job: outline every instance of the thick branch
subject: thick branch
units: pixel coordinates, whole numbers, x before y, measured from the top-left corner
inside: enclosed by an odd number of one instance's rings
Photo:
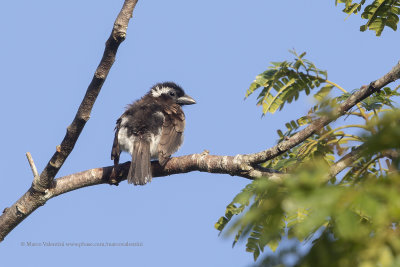
[[[65,161],[73,149],[78,138],[90,116],[91,111],[96,99],[105,80],[115,60],[116,53],[120,44],[124,41],[129,20],[132,16],[133,10],[137,4],[137,0],[125,0],[122,8],[115,22],[110,36],[107,41],[103,56],[91,82],[87,89],[86,93],[72,123],[68,126],[66,135],[54,154],[43,171],[40,176],[36,176],[30,189],[16,202],[9,208],[5,209],[0,217],[0,241],[2,241],[6,235],[36,209],[45,203],[48,199],[49,188],[53,186],[54,178]]]
[[[397,65],[392,68],[392,70],[377,80],[373,82],[368,86],[362,86],[359,90],[355,92],[332,113],[331,116],[327,116],[321,117],[310,124],[304,129],[295,134],[286,140],[283,141],[271,148],[258,153],[245,155],[245,160],[250,163],[256,164],[264,162],[282,154],[301,143],[323,127],[340,117],[361,101],[379,90],[388,84],[400,78],[400,60]]]
[[[242,155],[232,156],[222,156],[203,154],[195,154],[171,158],[163,168],[156,162],[152,162],[152,169],[153,177],[161,177],[176,174],[180,174],[195,171],[214,173],[229,174],[233,176],[238,176],[253,180],[262,176],[271,179],[281,179],[282,174],[263,168],[255,168],[244,163],[241,159]],[[92,169],[55,179],[54,187],[48,190],[47,195],[47,199],[84,187],[101,184],[108,184],[110,181],[110,175],[114,166],[105,167]],[[118,165],[119,181],[125,180],[129,170],[130,162],[131,161]]]
[[[114,166],[105,167],[92,169],[62,177],[54,180],[51,188],[46,190],[44,194],[34,190],[32,188],[19,199],[12,207],[5,209],[3,214],[0,218],[0,236],[1,240],[19,223],[37,208],[43,205],[51,198],[70,191],[89,186],[101,184],[106,184],[110,182],[110,175]],[[244,163],[242,159],[243,155],[231,156],[224,156],[208,155],[208,153],[203,153],[171,158],[163,168],[156,162],[152,162],[153,177],[160,177],[174,174],[191,172],[192,171],[197,171],[213,173],[223,173],[250,179],[254,179],[263,176],[273,179],[280,179],[282,175],[273,171],[259,167],[253,167]],[[119,181],[125,180],[129,170],[130,162],[118,165]]]

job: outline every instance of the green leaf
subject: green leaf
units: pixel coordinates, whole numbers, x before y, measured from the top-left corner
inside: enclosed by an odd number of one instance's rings
[[[294,51],[290,51],[295,57],[294,61],[271,62],[271,66],[264,72],[257,76],[246,92],[246,98],[252,94],[257,90],[261,88],[261,91],[258,96],[258,105],[262,105],[263,109],[263,114],[270,113],[274,113],[278,110],[282,110],[285,104],[298,99],[301,92],[303,92],[307,95],[309,95],[313,89],[318,88],[327,78],[327,72],[319,69],[310,61],[303,57],[307,54],[304,52],[299,55]]]
[[[318,101],[322,101],[330,92],[334,87],[333,85],[327,84],[321,88],[315,95],[314,93],[314,98],[318,100]]]
[[[271,249],[274,253],[279,245],[279,241],[277,240],[273,240],[271,241],[267,244],[270,249]]]

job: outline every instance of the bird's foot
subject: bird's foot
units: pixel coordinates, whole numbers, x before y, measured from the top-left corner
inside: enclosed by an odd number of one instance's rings
[[[108,182],[110,185],[114,185],[118,186],[120,181],[120,179],[118,179],[118,172],[117,167],[114,167],[112,170],[112,171],[108,180]]]

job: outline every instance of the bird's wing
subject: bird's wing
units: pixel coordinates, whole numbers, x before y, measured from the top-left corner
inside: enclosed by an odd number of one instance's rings
[[[182,142],[183,137],[183,133],[185,125],[185,117],[182,109],[178,104],[166,107],[163,112],[165,116],[162,128],[161,138],[158,147],[158,157],[160,165],[164,165],[172,154],[178,149]]]
[[[111,155],[111,159],[114,160],[114,165],[117,165],[119,162],[120,153],[121,153],[118,140],[118,136],[119,130],[121,126],[121,122],[122,120],[120,117],[117,121],[115,129],[115,135],[113,143]]]

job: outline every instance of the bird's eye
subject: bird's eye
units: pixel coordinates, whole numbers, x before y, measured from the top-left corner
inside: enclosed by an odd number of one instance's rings
[[[175,92],[172,91],[170,92],[169,93],[170,96],[175,96]]]

